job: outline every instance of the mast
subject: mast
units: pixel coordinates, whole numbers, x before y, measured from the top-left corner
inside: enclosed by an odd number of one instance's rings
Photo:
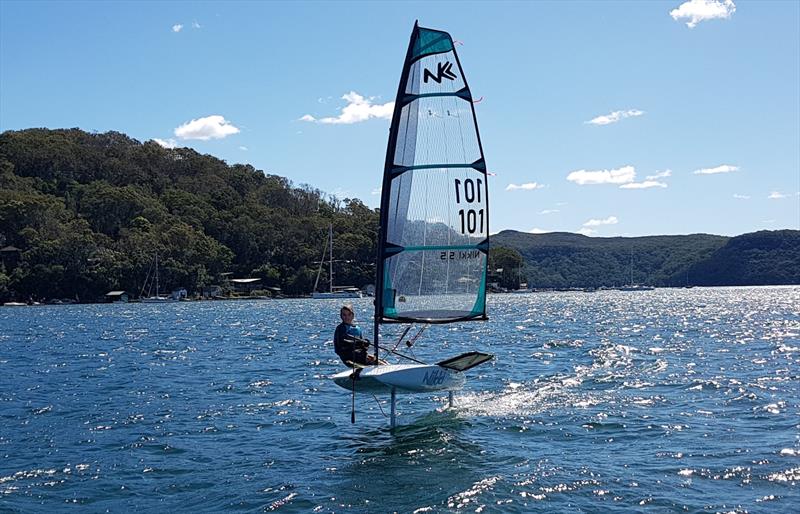
[[[317,273],[312,294],[317,292],[317,289],[325,259],[327,249],[327,245],[323,245],[323,253],[319,262],[318,273]]]
[[[155,258],[155,276],[156,293],[155,295],[157,299],[159,296],[159,284],[158,263],[158,253],[156,253]]]
[[[380,222],[378,234],[378,244],[376,260],[376,291],[374,317],[374,354],[377,362],[379,353],[379,335],[380,321],[383,312],[384,264],[384,239],[387,233],[389,198],[389,193],[391,185],[391,175],[390,171],[393,165],[394,149],[397,143],[398,131],[403,104],[401,100],[405,89],[410,67],[410,59],[418,30],[418,19],[416,21],[409,40],[409,44],[400,78],[390,127],[390,131],[385,160],[382,184],[382,191],[380,209]]]
[[[330,248],[329,255],[330,259],[329,264],[329,278],[330,276],[329,285],[329,291],[333,294],[333,241],[332,222],[329,226],[329,240]]]
[[[630,263],[629,267],[630,279],[629,283],[632,287],[634,283],[633,278],[633,250],[631,246],[630,255]]]

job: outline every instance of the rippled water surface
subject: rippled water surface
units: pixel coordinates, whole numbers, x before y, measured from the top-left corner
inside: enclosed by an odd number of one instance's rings
[[[400,396],[400,429],[388,431],[386,398],[355,397],[357,424],[350,425],[351,396],[327,378],[341,369],[330,342],[339,306],[330,300],[298,300],[0,308],[0,511],[76,510],[346,512],[674,512],[797,512],[800,501],[800,287],[774,288],[667,289],[645,292],[554,293],[490,296],[490,322],[432,327],[416,342],[414,356],[433,361],[478,348],[496,353],[496,360],[469,371],[466,389],[456,394],[456,409],[446,410],[443,396]],[[354,302],[366,333],[371,333],[371,301]]]

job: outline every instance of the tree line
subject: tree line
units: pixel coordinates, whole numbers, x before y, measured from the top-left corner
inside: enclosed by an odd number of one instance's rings
[[[336,283],[360,286],[373,282],[378,213],[357,199],[336,198],[308,185],[295,186],[290,180],[239,164],[230,165],[210,155],[202,155],[189,148],[166,149],[152,141],[142,143],[118,132],[90,133],[77,129],[59,130],[33,129],[0,133],[0,248],[4,248],[0,276],[0,302],[14,299],[77,298],[81,301],[93,301],[112,289],[139,293],[157,253],[162,288],[185,287],[191,293],[221,282],[225,276],[262,278],[263,287],[276,287],[291,295],[311,293],[329,225],[333,226],[337,257]],[[324,268],[320,284],[326,287],[327,272]]]
[[[599,238],[567,233],[531,234],[507,230],[495,235],[492,244],[506,247],[518,253],[523,262],[516,271],[530,287],[551,288],[586,287],[609,287],[637,284],[667,287],[757,285],[781,285],[800,284],[800,230],[759,231],[734,237],[700,234],[673,236],[660,236]]]

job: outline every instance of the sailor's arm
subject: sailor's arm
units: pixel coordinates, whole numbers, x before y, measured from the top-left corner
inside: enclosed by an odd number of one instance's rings
[[[347,333],[341,341],[347,344],[351,344],[355,347],[367,348],[371,344],[369,340],[348,334]]]

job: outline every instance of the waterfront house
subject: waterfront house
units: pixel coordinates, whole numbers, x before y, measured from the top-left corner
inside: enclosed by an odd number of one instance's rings
[[[111,303],[128,303],[130,296],[126,291],[111,291],[105,294],[105,301]]]
[[[235,293],[244,293],[249,294],[253,291],[259,289],[260,287],[261,278],[233,278],[235,279],[230,279],[230,283]]]

